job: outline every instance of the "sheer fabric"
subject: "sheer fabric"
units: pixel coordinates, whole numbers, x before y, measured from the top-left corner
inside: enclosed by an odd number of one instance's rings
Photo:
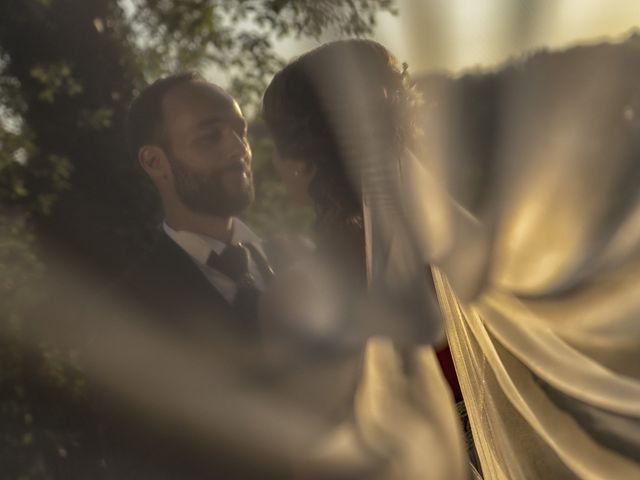
[[[619,228],[610,229],[611,241],[603,242],[597,227],[584,230],[590,232],[579,250],[568,248],[564,254],[580,256],[582,249],[593,252],[592,256],[583,256],[585,265],[580,268],[562,258],[559,263],[572,266],[577,274],[564,276],[564,282],[553,289],[540,288],[544,293],[527,294],[519,292],[508,280],[509,268],[498,275],[494,250],[501,233],[491,237],[477,220],[452,202],[444,207],[450,230],[462,238],[447,234],[450,250],[418,237],[432,252],[444,252],[433,267],[433,276],[446,325],[446,331],[467,407],[484,476],[489,479],[572,478],[640,478],[640,291],[640,260],[631,235],[636,233],[637,211],[629,208],[624,216],[614,208],[603,215],[603,221],[619,218]],[[538,250],[529,249],[521,254],[529,262],[537,256],[540,263],[548,260],[547,244],[543,242]],[[400,227],[391,228],[390,215],[378,212],[371,218],[384,219],[394,243],[398,242]],[[405,159],[404,172],[421,168],[417,159]],[[390,254],[385,261],[403,271],[402,262],[393,262]],[[590,221],[585,214],[578,221]],[[407,254],[407,243],[400,250]],[[377,205],[378,210],[390,209]]]
[[[485,209],[473,216],[448,196],[452,181],[437,167],[451,160],[443,149],[432,145],[429,159],[408,155],[399,162],[402,189],[395,190],[407,227],[424,260],[431,264],[447,334],[474,433],[484,479],[572,478],[591,479],[640,479],[640,196],[639,127],[622,74],[623,67],[601,59],[566,67],[582,82],[544,94],[540,85],[516,77],[512,86],[502,148],[491,177],[481,187],[490,190]],[[379,222],[385,216],[372,214]]]
[[[465,184],[463,170],[481,154],[466,146],[457,122],[467,106],[462,99],[453,110],[427,109],[422,119],[429,143],[424,150],[399,157],[384,144],[384,122],[377,122],[364,88],[354,88],[351,104],[339,108],[334,120],[338,140],[350,162],[349,173],[363,192],[370,291],[382,299],[391,322],[406,314],[407,295],[427,297],[428,286],[421,281],[424,266],[430,264],[451,349],[467,407],[485,479],[579,478],[583,479],[640,478],[640,196],[640,102],[634,86],[639,80],[626,75],[630,55],[615,55],[607,48],[592,52],[582,50],[561,62],[549,61],[528,69],[515,67],[501,78],[498,109],[500,130],[478,185]],[[406,436],[423,445],[424,463],[445,456],[454,470],[458,458],[455,441],[438,443],[407,431]],[[380,437],[367,427],[362,411],[367,402],[356,403],[357,429],[371,449],[395,437],[393,429]],[[358,390],[383,399],[389,389],[403,383],[404,370],[388,369],[384,388],[368,390],[366,374]],[[455,438],[456,423],[442,421],[435,407],[420,412],[426,429],[448,429],[444,438]],[[460,192],[481,191],[483,204],[460,206],[456,201]],[[408,411],[415,401],[402,396],[403,409],[388,409],[389,428],[403,428],[406,422],[394,420],[394,412]],[[423,369],[425,397],[438,392],[438,381],[430,382],[431,370]],[[438,339],[440,317],[424,316],[434,343]],[[440,390],[438,408],[450,412],[454,409],[446,390]],[[355,85],[370,85],[356,72],[348,72]],[[386,363],[396,364],[392,354],[387,355]]]

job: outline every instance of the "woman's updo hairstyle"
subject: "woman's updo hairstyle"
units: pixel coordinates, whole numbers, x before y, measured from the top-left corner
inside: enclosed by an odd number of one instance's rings
[[[346,40],[326,44],[297,58],[276,75],[265,92],[263,100],[263,114],[281,157],[302,161],[316,171],[309,188],[309,194],[315,204],[319,220],[324,216],[350,221],[362,216],[359,178],[363,169],[380,169],[383,164],[393,165],[393,160],[414,142],[416,132],[412,119],[416,96],[413,90],[406,86],[405,66],[401,68],[394,56],[379,43],[366,40]]]

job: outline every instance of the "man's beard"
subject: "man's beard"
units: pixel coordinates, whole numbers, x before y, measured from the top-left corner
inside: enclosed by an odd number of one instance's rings
[[[240,161],[222,168],[216,169],[205,175],[194,172],[177,159],[169,157],[169,162],[174,176],[176,192],[184,204],[194,212],[220,217],[230,217],[238,214],[250,205],[254,199],[254,187],[251,172],[248,173],[249,177],[248,184],[231,191],[225,183],[223,176],[234,170],[241,170],[245,167]]]

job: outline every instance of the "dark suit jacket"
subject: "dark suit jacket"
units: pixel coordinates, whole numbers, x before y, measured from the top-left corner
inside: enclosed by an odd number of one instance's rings
[[[239,362],[244,348],[252,345],[251,341],[240,342],[255,337],[253,330],[243,325],[226,300],[212,285],[185,251],[162,231],[150,251],[108,291],[106,309],[110,315],[124,315],[131,324],[148,328],[150,337],[159,332],[169,334],[169,338],[181,340],[183,346],[207,346],[214,354],[205,361],[215,362],[227,372],[235,367],[233,375],[245,374]],[[268,459],[254,458],[236,448],[229,449],[225,444],[224,431],[220,437],[220,444],[202,444],[187,431],[183,431],[166,419],[140,410],[140,405],[130,406],[118,399],[105,403],[105,456],[111,459],[108,478],[253,478],[254,466],[258,468],[257,478],[270,478]],[[173,387],[167,383],[166,395],[171,395]],[[275,478],[284,478],[278,466]],[[161,370],[148,374],[161,376],[165,373]]]
[[[224,324],[233,329],[235,316],[229,303],[209,281],[185,251],[162,231],[152,247],[140,262],[133,266],[114,287],[115,295],[140,312],[144,319],[162,328],[187,332],[193,328]]]

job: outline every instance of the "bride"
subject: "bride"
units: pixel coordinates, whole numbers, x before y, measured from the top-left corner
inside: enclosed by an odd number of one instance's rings
[[[456,478],[464,476],[452,399],[430,347],[415,347],[416,343],[438,344],[440,321],[424,299],[430,291],[424,265],[431,264],[437,294],[485,478],[639,478],[640,403],[638,319],[638,231],[637,93],[630,92],[624,56],[581,56],[561,66],[566,78],[586,79],[566,86],[549,72],[514,69],[505,97],[505,133],[497,167],[485,185],[492,200],[480,219],[472,216],[447,196],[447,175],[439,175],[433,157],[446,157],[446,145],[421,154],[419,124],[412,114],[415,98],[394,58],[378,43],[358,40],[328,44],[298,58],[275,77],[264,96],[264,114],[278,150],[273,162],[294,197],[313,203],[317,213],[318,253],[283,277],[265,303],[266,338],[274,338],[273,353],[286,366],[310,352],[347,351],[364,344],[365,354],[354,391],[351,416],[343,415],[341,426],[316,452],[320,461],[333,462],[340,452],[353,460],[360,449],[389,461],[390,478]],[[286,345],[302,345],[303,352],[292,351]],[[321,386],[330,398],[336,389]],[[607,149],[597,149],[600,134]]]
[[[293,199],[312,204],[316,213],[316,251],[280,276],[263,301],[262,322],[272,360],[292,372],[294,388],[308,402],[318,401],[340,425],[312,456],[317,468],[338,462],[345,470],[371,468],[371,455],[386,462],[387,478],[466,478],[458,422],[452,396],[460,392],[445,351],[439,357],[453,391],[448,388],[431,345],[444,342],[441,322],[426,268],[399,222],[392,228],[394,217],[403,213],[385,208],[385,194],[398,187],[397,163],[419,146],[419,132],[413,116],[419,101],[397,61],[382,45],[372,41],[350,40],[328,43],[296,59],[276,75],[264,94],[263,114],[275,142],[274,165]]]

